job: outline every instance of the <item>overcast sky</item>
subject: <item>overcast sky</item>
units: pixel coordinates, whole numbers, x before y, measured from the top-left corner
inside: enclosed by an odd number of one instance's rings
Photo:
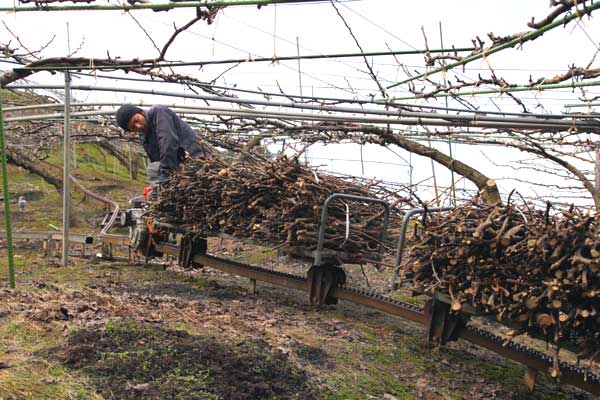
[[[452,47],[469,47],[477,35],[490,46],[487,32],[502,36],[530,30],[526,24],[534,17],[539,21],[551,11],[548,0],[510,1],[445,0],[421,2],[389,0],[360,0],[335,3],[365,52],[424,49],[426,35],[429,48]],[[230,7],[221,12],[212,25],[199,22],[179,37],[166,54],[169,61],[203,61],[236,58],[286,56],[296,55],[298,39],[301,55],[358,52],[358,47],[331,2],[313,4]],[[173,23],[180,27],[195,15],[194,9],[180,9],[166,12],[138,11],[127,13],[120,11],[30,12],[2,14],[1,43],[35,51],[53,40],[38,56],[64,56],[78,48],[76,56],[104,58],[108,55],[125,59],[155,57],[173,31]],[[287,93],[346,98],[367,98],[371,95],[379,96],[377,87],[367,73],[364,61],[358,57],[333,60],[301,60],[299,77],[297,61],[243,64],[228,70],[232,65],[178,68],[175,72],[192,75],[203,81],[210,81],[218,77],[216,84],[247,89],[277,92],[280,88]],[[447,75],[450,80],[458,78],[469,81],[480,75],[488,77],[490,66],[510,83],[527,83],[530,78],[549,77],[565,72],[570,65],[585,66],[592,60],[600,42],[600,25],[587,18],[547,32],[544,36],[517,49],[509,49],[474,62]],[[384,150],[378,147],[366,147],[363,152],[365,175],[403,182],[417,181],[432,176],[429,160],[420,160],[403,152]],[[384,87],[407,77],[402,67],[414,73],[424,71],[423,55],[390,57],[375,57],[369,60]],[[363,169],[357,161],[342,162],[338,159],[359,160],[361,151],[355,146],[331,146],[326,149],[313,148],[309,153],[314,162],[329,170],[363,174]],[[458,159],[480,165],[498,179],[515,174],[509,169],[494,169],[491,159],[497,164],[513,163],[520,155],[512,152],[460,146],[453,148]],[[531,112],[563,113],[565,104],[576,102],[581,93],[568,90],[518,93]],[[142,96],[120,93],[74,92],[77,100],[139,101],[170,104],[178,102],[172,98]],[[508,96],[492,95],[468,99],[486,110],[521,111]],[[74,79],[74,84],[91,84],[100,86],[148,87],[140,83],[97,78]],[[63,76],[39,73],[29,79],[33,82],[62,84]],[[522,187],[516,182],[507,181],[500,184],[505,192],[516,186],[532,195],[535,188]],[[391,96],[410,96],[404,85],[388,91]],[[182,88],[165,84],[153,84],[152,88],[181,92]],[[1,7],[14,6],[17,0],[0,0]],[[587,90],[589,97],[600,95],[600,90],[593,87]],[[425,104],[445,106],[444,99]],[[445,76],[439,74],[430,78],[441,82]],[[116,72],[111,76],[119,77],[135,75]],[[437,173],[444,177],[450,176],[439,167]],[[407,162],[413,163],[412,177],[407,167]],[[6,64],[0,64],[1,69],[11,68]],[[599,61],[595,60],[591,67],[598,67]],[[239,97],[256,97],[241,93]],[[461,106],[451,101],[449,106]],[[438,145],[446,151],[448,145]]]
[[[423,29],[430,48],[439,48],[442,39],[446,47],[470,47],[472,39],[478,36],[489,44],[488,31],[500,36],[531,30],[525,25],[533,16],[538,20],[550,13],[547,0],[513,1],[444,1],[410,2],[390,0],[361,0],[335,3],[365,51],[408,50],[425,48]],[[285,56],[296,55],[296,37],[300,41],[300,54],[328,54],[357,52],[358,48],[332,5],[325,3],[311,4],[230,7],[221,12],[213,24],[198,23],[178,38],[167,54],[169,60],[196,61],[218,60],[232,58]],[[82,46],[76,55],[90,57],[151,58],[158,54],[153,42],[161,49],[173,30],[173,22],[179,27],[195,15],[194,9],[179,9],[166,12],[138,11],[127,13],[115,11],[39,12],[3,13],[2,20],[30,51],[38,49],[54,37],[53,43],[43,51],[42,56],[62,56]],[[490,66],[511,83],[527,82],[530,75],[534,78],[562,73],[572,63],[583,65],[589,63],[596,49],[598,26],[587,19],[564,28],[558,28],[517,50],[507,50],[470,64],[464,73],[466,77],[486,72]],[[349,97],[356,93],[364,96],[378,92],[360,58],[324,61],[304,59],[301,64],[303,90],[325,96]],[[275,91],[277,82],[287,91],[298,94],[299,83],[296,60],[269,65],[262,63],[241,65],[226,73],[219,83]],[[382,83],[388,85],[406,77],[393,57],[376,57],[371,60]],[[178,69],[210,82],[230,66],[205,66],[201,72],[196,68]],[[522,96],[532,104],[540,98],[560,112],[564,95],[527,94]],[[410,70],[423,70],[423,56],[398,56],[398,60]],[[17,41],[2,27],[2,41],[18,45]],[[391,89],[392,95],[408,95],[406,88]],[[15,0],[1,0],[0,4],[11,7]],[[152,42],[133,18],[152,36]],[[35,79],[42,82],[41,73]]]

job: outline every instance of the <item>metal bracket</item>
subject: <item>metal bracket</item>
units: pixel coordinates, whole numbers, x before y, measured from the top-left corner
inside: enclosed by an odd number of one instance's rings
[[[326,224],[327,222],[329,204],[336,199],[345,199],[359,202],[363,202],[380,204],[384,209],[384,221],[381,233],[378,239],[380,244],[379,253],[383,253],[383,243],[387,236],[387,230],[389,223],[390,208],[388,204],[383,200],[353,195],[335,193],[331,195],[325,200],[322,211],[319,232],[317,247],[314,253],[314,265],[320,265],[323,263],[322,256],[324,244]]]
[[[184,268],[203,268],[204,266],[193,261],[194,255],[201,254],[206,254],[207,250],[207,239],[201,233],[193,232],[189,232],[184,234],[181,240],[180,245],[179,259],[178,260],[180,266]]]
[[[343,269],[339,266],[325,265],[314,265],[307,271],[307,280],[309,287],[310,304],[323,305],[337,304],[338,299],[331,296],[334,289],[340,285],[346,284],[346,275]]]
[[[400,270],[403,253],[405,244],[406,234],[408,227],[409,222],[412,216],[418,214],[423,214],[429,212],[438,212],[449,211],[455,207],[433,207],[429,208],[421,208],[408,210],[404,215],[402,223],[394,266],[394,273],[392,279],[391,290],[397,290],[399,286],[400,276]]]
[[[529,391],[533,392],[536,383],[538,372],[537,370],[531,367],[527,367],[525,371],[524,378],[524,383]]]
[[[460,332],[466,325],[463,315],[459,314],[451,313],[450,304],[437,300],[434,298],[426,303],[424,307],[424,313],[427,319],[426,325],[428,332],[428,339],[443,345],[450,341],[456,341]]]

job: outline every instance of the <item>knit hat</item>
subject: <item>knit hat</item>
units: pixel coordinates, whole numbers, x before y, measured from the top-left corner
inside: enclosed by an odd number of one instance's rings
[[[123,129],[123,130],[128,131],[128,126],[129,122],[134,115],[138,113],[143,113],[143,110],[140,108],[131,104],[124,104],[117,110],[116,117],[117,125]]]

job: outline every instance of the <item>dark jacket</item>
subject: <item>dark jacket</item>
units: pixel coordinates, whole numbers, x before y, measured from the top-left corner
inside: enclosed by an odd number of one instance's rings
[[[185,158],[186,152],[191,158],[200,157],[206,157],[209,155],[199,142],[196,132],[176,114],[166,106],[156,105],[145,112],[147,127],[146,132],[141,135],[143,146],[151,162],[160,161],[159,173],[161,177],[166,179],[177,167]]]

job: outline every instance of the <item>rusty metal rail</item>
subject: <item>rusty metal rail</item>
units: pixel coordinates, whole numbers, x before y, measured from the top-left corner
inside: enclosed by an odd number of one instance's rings
[[[526,383],[532,389],[538,371],[546,373],[553,363],[553,359],[548,355],[515,342],[511,340],[507,340],[493,333],[477,328],[465,325],[457,329],[457,337],[527,366]],[[228,273],[301,291],[310,292],[310,282],[306,277],[281,272],[228,260],[205,254],[193,254],[193,262],[197,264],[211,267]],[[422,307],[392,299],[375,292],[363,290],[344,285],[333,289],[331,296],[337,299],[345,300],[400,317],[425,325],[429,324],[429,318]],[[595,395],[600,395],[600,378],[587,369],[560,362],[561,382],[578,387]],[[113,235],[106,232],[112,226],[119,212],[119,206],[114,202],[90,191],[84,187],[71,175],[71,179],[79,189],[97,200],[114,207],[114,211],[109,222],[102,231],[98,239],[105,243],[123,245],[129,244],[129,237],[120,235]],[[177,246],[158,243],[155,247],[158,251],[179,257],[181,249]]]
[[[63,236],[61,232],[45,231],[12,231],[12,237],[18,239],[52,240],[61,241],[63,240]],[[89,244],[93,244],[94,239],[92,235],[75,233],[69,233],[69,241],[74,243]],[[6,231],[0,231],[0,237],[6,237]]]
[[[546,372],[552,365],[552,357],[511,340],[507,340],[493,333],[474,327],[466,326],[457,333],[459,338],[494,352],[526,366],[528,370]],[[194,255],[194,262],[232,274],[289,288],[309,292],[309,282],[304,277],[241,263],[204,254]],[[398,301],[374,292],[357,289],[349,286],[340,286],[333,291],[332,296],[338,299],[345,300],[419,323],[424,325],[428,322],[422,307]],[[561,362],[560,366],[561,374],[561,382],[578,387],[595,395],[600,395],[600,378],[588,369]],[[167,254],[178,255],[180,250],[175,246],[158,245],[157,249]]]

